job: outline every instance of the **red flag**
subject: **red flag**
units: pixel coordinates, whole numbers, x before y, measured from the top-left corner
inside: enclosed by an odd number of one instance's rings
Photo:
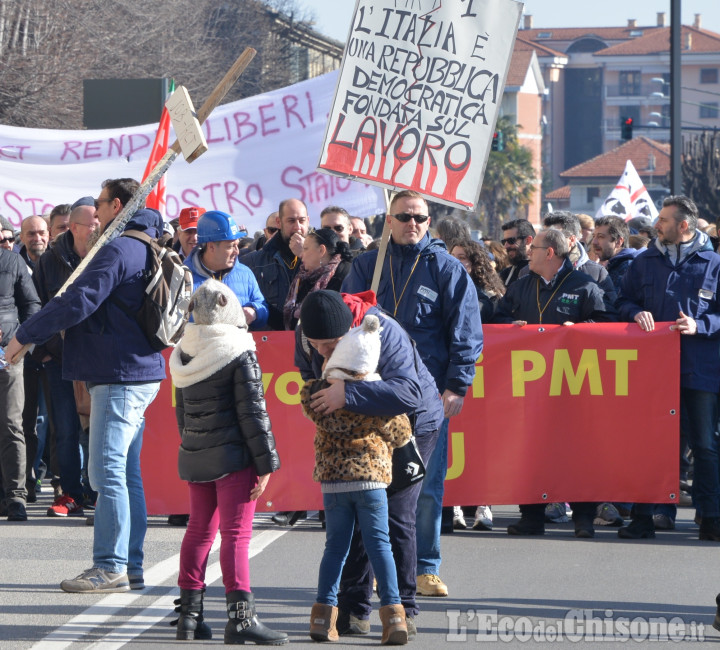
[[[167,108],[164,107],[161,116],[158,129],[151,152],[142,180],[144,181],[157,164],[163,157],[167,153],[171,121]],[[157,209],[165,218],[166,214],[166,187],[165,176],[163,176],[153,190],[146,199],[146,207]],[[169,91],[170,95],[175,89],[175,85],[174,80],[171,80]]]

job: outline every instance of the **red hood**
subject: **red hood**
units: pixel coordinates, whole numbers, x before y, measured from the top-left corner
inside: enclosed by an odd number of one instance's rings
[[[371,289],[360,293],[354,294],[341,293],[342,299],[352,312],[353,318],[352,328],[358,326],[362,321],[369,308],[377,305],[376,294]]]

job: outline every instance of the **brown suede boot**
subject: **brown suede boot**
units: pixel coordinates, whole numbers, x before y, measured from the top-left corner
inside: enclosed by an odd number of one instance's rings
[[[405,611],[402,604],[382,606],[379,610],[379,614],[383,629],[381,641],[381,645],[403,645],[408,643],[408,631],[405,616]]]
[[[338,614],[338,608],[330,605],[315,603],[312,608],[311,612],[310,631],[310,636],[313,640],[322,642],[333,641],[338,641],[339,637],[336,626]]]

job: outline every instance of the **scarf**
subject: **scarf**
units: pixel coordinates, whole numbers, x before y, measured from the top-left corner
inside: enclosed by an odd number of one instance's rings
[[[283,310],[284,325],[286,330],[292,330],[300,315],[300,311],[302,299],[298,300],[298,296],[302,283],[310,287],[303,296],[303,298],[311,292],[325,289],[334,275],[341,258],[338,253],[332,257],[328,263],[313,270],[308,272],[302,264],[292,283]]]
[[[169,364],[173,383],[180,389],[207,379],[245,352],[257,349],[252,335],[245,329],[225,324],[201,325],[189,323],[179,344],[172,351]]]

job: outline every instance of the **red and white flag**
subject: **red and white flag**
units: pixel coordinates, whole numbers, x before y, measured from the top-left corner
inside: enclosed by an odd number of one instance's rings
[[[646,217],[654,221],[658,214],[656,207],[631,161],[627,160],[625,169],[617,184],[608,197],[599,208],[595,216],[596,219],[602,216],[618,216],[626,221],[635,217]]]
[[[166,107],[163,107],[158,129],[153,145],[148,162],[143,175],[142,182],[146,179],[150,173],[167,152],[171,125],[171,121],[169,113]],[[146,207],[157,209],[165,219],[166,215],[166,175],[163,175],[153,190],[148,196],[146,200]],[[169,91],[169,95],[173,93],[175,89],[175,81],[171,80]]]

